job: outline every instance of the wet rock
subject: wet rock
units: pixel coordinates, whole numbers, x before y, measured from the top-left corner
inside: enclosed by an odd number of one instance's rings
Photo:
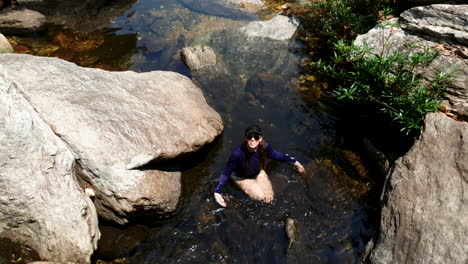
[[[225,64],[221,63],[216,63],[218,64],[206,66],[192,73],[194,82],[206,92],[207,99],[211,105],[212,105],[221,112],[228,113],[232,110],[234,106],[231,102],[236,102],[240,96],[241,91],[245,88],[240,77],[231,73],[228,69]]]
[[[143,73],[128,72],[108,72],[96,69],[82,68],[70,63],[56,59],[14,54],[1,55],[0,64],[8,85],[14,82],[43,119],[63,141],[68,144],[79,161],[79,171],[82,184],[92,186],[96,194],[95,203],[101,217],[122,224],[127,223],[134,213],[148,210],[161,213],[174,211],[180,195],[180,171],[164,169],[164,162],[188,153],[192,153],[211,141],[223,131],[223,125],[220,116],[207,105],[202,92],[186,77],[176,73],[159,71]],[[147,164],[158,161],[155,165]]]
[[[252,22],[241,28],[241,32],[243,32],[246,36],[256,38],[267,38],[275,40],[288,40],[292,38],[296,31],[299,25],[299,21],[295,17],[291,17],[282,15],[278,15],[267,21],[256,21]]]
[[[0,53],[12,53],[14,52],[13,48],[7,39],[0,33]]]
[[[427,47],[433,50],[439,50],[442,56],[433,61],[422,73],[428,79],[432,73],[441,71],[450,72],[456,70],[456,76],[453,86],[449,88],[449,92],[447,96],[447,100],[444,104],[448,110],[463,119],[468,119],[468,66],[468,58],[459,55],[466,49],[466,43],[468,35],[468,30],[466,16],[468,9],[468,5],[434,5],[409,9],[401,15],[407,18],[401,20],[402,27],[398,27],[396,20],[390,21],[390,25],[384,27],[378,26],[363,35],[357,37],[355,44],[360,45],[365,42],[373,49],[375,53],[380,53],[385,48],[384,54],[388,52],[401,51],[407,50],[406,43],[410,43],[415,44],[420,47]],[[428,23],[424,22],[426,19],[425,15],[428,15]],[[417,33],[411,30],[417,28]],[[425,34],[430,31],[430,35]]]
[[[0,70],[0,190],[0,234],[1,248],[0,255],[11,256],[18,247],[4,249],[6,244],[5,240],[31,249],[40,259],[59,262],[89,263],[100,236],[96,210],[91,200],[86,196],[76,181],[75,168],[75,157],[70,149],[52,130],[25,98],[20,89],[21,83],[12,80],[8,68],[15,69],[14,65],[4,61],[6,55],[2,55]]]
[[[197,70],[206,66],[211,65],[216,65],[216,55],[214,51],[210,47],[206,46],[196,46],[194,47],[187,47],[182,49],[181,53],[181,57],[190,70]]]
[[[376,167],[377,168],[379,173],[382,178],[385,177],[390,167],[390,163],[389,161],[383,152],[376,148],[369,139],[365,138],[363,140],[363,145],[367,155]]]
[[[292,217],[287,217],[285,221],[285,229],[286,235],[288,239],[288,249],[292,248],[295,242],[297,241],[298,237],[298,233],[297,220]]]
[[[468,221],[466,221],[466,212],[468,212],[468,196],[466,191],[468,187],[468,123],[455,121],[441,113],[433,113],[426,116],[425,127],[421,137],[404,157],[397,160],[392,172],[388,175],[383,196],[384,205],[380,224],[380,234],[371,256],[371,263],[467,263],[468,259],[467,253],[466,235],[468,231]]]
[[[0,31],[4,34],[21,34],[35,32],[43,30],[45,25],[46,19],[44,15],[36,11],[24,8],[18,8],[16,9],[5,9],[0,12]]]

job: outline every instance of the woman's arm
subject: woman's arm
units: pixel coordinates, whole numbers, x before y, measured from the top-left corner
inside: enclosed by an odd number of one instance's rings
[[[276,151],[267,143],[265,149],[266,147],[266,153],[268,158],[280,161],[287,161],[291,163],[295,163],[297,161],[294,157],[287,155],[289,154],[284,154],[280,152]]]
[[[292,163],[297,171],[300,173],[304,173],[305,171],[305,169],[299,161],[298,161],[293,157],[274,150],[269,144],[266,144],[266,150],[267,156],[268,158],[280,161],[286,161]]]
[[[235,150],[231,155],[220,178],[219,178],[217,187],[215,188],[214,195],[215,200],[220,206],[225,207],[227,206],[221,194],[221,193],[229,178],[232,173],[235,169],[238,163],[240,157],[238,151]]]
[[[237,166],[239,158],[237,151],[234,151],[231,155],[223,171],[223,172],[218,181],[218,184],[214,191],[217,193],[221,193],[230,176]]]

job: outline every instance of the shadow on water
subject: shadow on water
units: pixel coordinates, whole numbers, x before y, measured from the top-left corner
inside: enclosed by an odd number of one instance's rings
[[[118,226],[102,222],[100,228],[102,235],[98,249],[93,257],[93,262],[112,261],[118,258],[121,263],[357,263],[375,227],[375,223],[371,215],[375,207],[375,177],[358,154],[342,144],[342,130],[338,130],[339,120],[333,107],[318,97],[312,96],[300,85],[298,59],[291,55],[299,44],[294,41],[286,44],[274,43],[271,49],[262,43],[265,53],[246,57],[253,63],[245,63],[237,51],[226,47],[236,35],[223,39],[226,29],[248,23],[231,18],[237,16],[217,16],[206,9],[202,12],[196,7],[213,1],[140,0],[105,29],[82,33],[52,28],[43,35],[8,37],[16,41],[15,50],[38,55],[57,56],[84,66],[115,70],[132,70],[136,71],[167,70],[175,71],[191,77],[202,89],[209,104],[222,116],[225,127],[224,133],[206,148],[174,161],[152,164],[142,169],[182,170],[182,192],[177,209],[170,217],[148,215],[128,226]],[[228,184],[224,191],[228,199],[228,207],[222,210],[212,199],[213,191],[232,150],[241,143],[243,130],[252,123],[258,123],[263,128],[266,141],[276,150],[293,155],[308,168],[305,176],[296,174],[287,163],[270,162],[267,167],[275,192],[275,200],[270,205],[252,201],[233,184]],[[227,69],[219,70],[219,78],[210,78],[202,74],[191,74],[179,58],[180,48],[205,41],[206,35],[214,37],[208,41],[224,61]],[[284,224],[287,217],[296,219],[299,236],[289,250]],[[274,54],[280,54],[284,60],[275,61]],[[217,35],[209,32],[223,32]]]
[[[22,244],[17,243],[10,240],[6,238],[0,238],[0,263],[28,263],[33,261],[39,259],[38,253],[31,248]],[[27,238],[15,238],[23,241]],[[8,252],[8,255],[5,255],[5,252]]]

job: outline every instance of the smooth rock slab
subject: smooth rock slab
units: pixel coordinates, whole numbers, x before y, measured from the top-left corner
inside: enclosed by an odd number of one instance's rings
[[[95,204],[101,217],[122,224],[127,223],[132,214],[139,211],[150,210],[162,213],[172,212],[176,207],[180,193],[180,171],[151,170],[140,167],[155,161],[162,162],[197,150],[214,139],[223,129],[222,121],[218,113],[208,106],[202,93],[188,78],[177,73],[159,71],[143,73],[129,72],[109,72],[97,69],[82,68],[71,63],[52,58],[44,58],[25,55],[1,55],[0,61],[8,78],[16,83],[18,88],[40,115],[60,138],[70,146],[81,167],[79,171],[82,185],[92,185],[96,194]]]
[[[78,184],[75,175],[75,157],[69,149],[53,132],[24,97],[18,87],[17,83],[11,80],[7,69],[2,65],[0,69],[0,223],[0,240],[26,246],[33,250],[41,259],[59,262],[89,263],[100,236],[96,211],[92,201],[86,197]],[[0,252],[3,257],[6,253],[11,258],[11,252]]]

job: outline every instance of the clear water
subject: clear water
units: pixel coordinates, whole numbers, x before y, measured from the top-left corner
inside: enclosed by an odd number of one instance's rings
[[[178,165],[182,170],[183,191],[177,211],[169,217],[162,219],[149,215],[135,224],[121,228],[105,222],[101,224],[102,238],[98,249],[93,258],[93,262],[157,263],[357,263],[375,226],[372,173],[367,170],[359,156],[349,151],[340,143],[343,132],[338,130],[338,121],[333,109],[327,102],[314,97],[299,83],[300,65],[281,65],[272,72],[258,67],[241,66],[237,69],[235,65],[254,61],[260,65],[275,62],[274,56],[268,61],[268,56],[248,57],[238,56],[217,37],[209,41],[223,61],[230,65],[231,75],[216,81],[201,81],[200,85],[209,104],[222,115],[225,132],[211,145]],[[50,31],[41,41],[37,36],[17,40],[19,44],[26,46],[25,52],[61,57],[85,66],[116,70],[132,70],[140,72],[155,70],[171,70],[201,80],[206,80],[208,75],[192,75],[180,59],[180,49],[203,40],[208,33],[244,25],[255,17],[217,16],[215,10],[198,10],[175,0],[140,0],[106,29],[86,34],[67,31]],[[289,165],[271,161],[267,167],[275,192],[274,203],[267,205],[254,202],[230,183],[224,191],[229,199],[227,209],[221,209],[212,199],[213,190],[232,150],[241,143],[243,130],[253,122],[263,127],[265,138],[276,150],[293,155],[307,167],[305,176],[297,175]],[[289,250],[284,224],[286,217],[296,218],[299,236]],[[273,54],[278,51],[300,59],[300,43],[294,40],[283,47],[275,45]],[[83,43],[81,50],[63,44],[70,38],[89,44],[88,50]],[[33,49],[33,39],[42,43],[38,49]]]

